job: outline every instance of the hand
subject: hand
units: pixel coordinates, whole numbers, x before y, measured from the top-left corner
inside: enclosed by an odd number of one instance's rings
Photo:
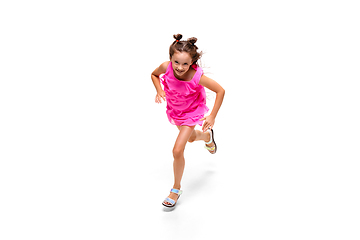
[[[155,102],[158,103],[162,103],[161,99],[164,99],[162,100],[166,101],[165,96],[166,98],[166,95],[164,91],[162,90],[158,92],[157,93],[157,94],[155,98]]]
[[[203,126],[202,129],[204,133],[207,129],[211,128],[209,129],[212,129],[215,123],[215,118],[210,115],[206,117],[205,117],[199,120],[201,121],[205,120],[204,124],[203,122]]]

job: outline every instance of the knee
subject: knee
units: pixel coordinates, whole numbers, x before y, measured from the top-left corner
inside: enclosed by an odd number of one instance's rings
[[[183,156],[184,150],[185,149],[181,148],[175,146],[173,149],[173,155],[175,159]]]

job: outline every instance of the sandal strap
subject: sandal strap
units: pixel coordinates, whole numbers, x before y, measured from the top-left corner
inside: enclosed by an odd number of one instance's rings
[[[210,151],[214,151],[216,147],[214,146],[212,147],[204,146],[204,148]]]
[[[208,145],[212,143],[213,142],[212,131],[210,128],[206,130],[208,131],[207,132],[211,133],[210,134],[210,140],[211,141],[204,143]]]
[[[180,195],[184,192],[181,190],[176,189],[172,188],[171,191],[172,192],[177,194]]]
[[[165,199],[164,202],[168,202],[172,204],[170,205],[174,205],[176,203],[175,200],[172,199],[168,197],[168,198]]]

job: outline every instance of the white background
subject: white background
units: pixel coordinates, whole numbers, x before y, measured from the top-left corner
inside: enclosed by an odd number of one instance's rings
[[[0,162],[0,239],[18,239],[201,239],[360,239],[359,149],[360,139],[359,89],[360,61],[359,8],[354,1],[81,1],[14,1],[1,1],[0,8]],[[198,37],[197,45],[204,53],[202,63],[206,74],[220,83],[227,91],[214,128],[219,153],[210,155],[200,142],[188,144],[185,154],[186,165],[182,186],[184,193],[174,211],[165,212],[160,202],[168,195],[173,182],[172,167],[172,149],[178,130],[167,121],[164,104],[158,105],[154,103],[155,91],[150,78],[151,71],[168,59],[168,49],[174,33],[182,33],[185,38]],[[213,105],[214,95],[209,94],[209,108]]]

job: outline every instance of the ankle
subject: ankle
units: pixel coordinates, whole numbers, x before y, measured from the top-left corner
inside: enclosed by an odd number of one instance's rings
[[[211,140],[210,132],[205,132],[206,136],[206,137],[204,141],[207,143]]]
[[[173,189],[177,189],[180,190],[181,189],[181,185],[175,185],[174,184]]]

